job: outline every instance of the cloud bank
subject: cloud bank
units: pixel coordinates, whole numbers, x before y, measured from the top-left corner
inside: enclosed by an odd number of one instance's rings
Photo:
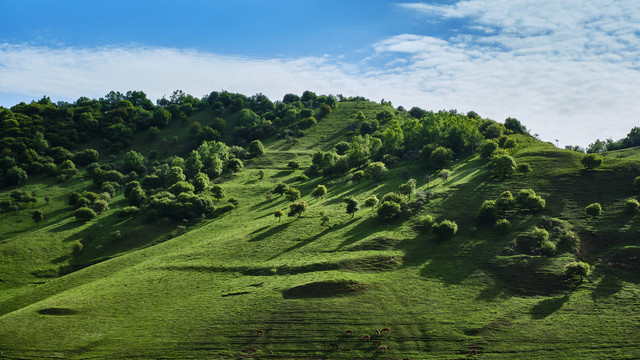
[[[621,138],[634,126],[640,126],[638,92],[640,84],[640,5],[633,1],[522,1],[466,0],[443,6],[419,3],[401,3],[398,7],[428,23],[458,20],[464,25],[442,35],[401,34],[383,39],[370,46],[370,52],[360,60],[345,61],[339,56],[264,59],[215,54],[192,50],[147,47],[136,45],[95,48],[55,48],[8,44],[0,45],[0,105],[10,105],[1,100],[11,94],[23,94],[26,101],[45,95],[70,102],[81,96],[100,97],[111,91],[143,90],[152,100],[179,89],[199,97],[219,89],[248,94],[263,93],[273,99],[281,99],[285,93],[302,93],[305,89],[325,94],[361,95],[376,100],[384,99],[409,108],[473,110],[484,116],[501,121],[510,116],[516,117],[547,141],[558,139],[561,143],[586,145],[597,138]]]

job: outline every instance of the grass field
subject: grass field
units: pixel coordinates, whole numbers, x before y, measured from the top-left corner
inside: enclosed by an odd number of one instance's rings
[[[449,181],[432,180],[428,187],[435,195],[416,217],[382,223],[371,208],[362,207],[353,217],[346,213],[342,199],[352,195],[361,203],[373,193],[380,198],[404,182],[401,175],[405,168],[418,182],[418,190],[426,190],[424,166],[413,162],[390,170],[381,184],[349,182],[346,177],[312,178],[301,185],[293,180],[302,170],[291,172],[285,164],[295,158],[306,168],[314,151],[346,138],[345,122],[361,110],[371,117],[379,107],[370,103],[345,102],[296,142],[274,139],[265,142],[267,154],[245,163],[245,170],[221,182],[228,196],[238,197],[240,207],[218,218],[186,223],[159,220],[149,224],[143,217],[124,221],[115,214],[125,204],[120,193],[110,202],[110,210],[86,224],[75,221],[66,203],[66,193],[90,187],[90,182],[75,179],[63,184],[32,178],[27,189],[51,196],[51,202],[0,215],[0,358],[203,358],[220,359],[257,358],[434,359],[478,358],[497,359],[625,359],[640,357],[640,278],[631,256],[640,238],[638,217],[623,214],[624,200],[632,197],[631,180],[640,174],[639,163],[608,158],[602,168],[589,172],[581,170],[580,155],[519,135],[515,159],[532,165],[533,173],[498,181],[489,176],[485,161],[474,155],[455,163]],[[580,253],[555,256],[512,254],[507,251],[516,237],[549,219],[567,222],[583,242]],[[504,190],[516,191],[530,187],[547,200],[546,210],[536,214],[516,213],[511,215],[512,229],[506,234],[499,234],[491,227],[476,223],[476,213],[484,200],[497,198]],[[310,207],[300,219],[284,217],[279,223],[272,213],[277,209],[286,210],[290,202],[269,192],[278,181],[297,186]],[[428,214],[458,222],[459,232],[448,241],[415,226],[417,217]],[[593,274],[580,284],[562,278],[563,265],[578,258],[594,266]],[[583,207],[597,200],[605,211],[599,218],[586,217]],[[313,199],[309,193],[318,184],[326,185],[329,193],[322,199]],[[44,212],[46,220],[36,226],[30,214],[38,208]],[[329,214],[331,227],[321,226],[319,211]],[[84,244],[81,254],[71,254],[75,240]],[[136,147],[145,153],[156,147],[152,142]],[[374,330],[391,328],[376,338]],[[264,170],[264,179],[258,181],[257,170]],[[373,340],[388,348],[383,352]]]

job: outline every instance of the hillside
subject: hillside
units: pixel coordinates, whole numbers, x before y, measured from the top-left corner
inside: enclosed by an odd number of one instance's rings
[[[632,182],[640,173],[640,161],[606,158],[601,166],[586,171],[580,162],[584,154],[555,148],[528,135],[524,129],[467,114],[398,109],[359,98],[342,98],[334,103],[301,98],[282,99],[296,111],[276,103],[271,111],[263,98],[253,102],[252,114],[217,93],[180,118],[158,127],[154,136],[146,129],[132,133],[130,142],[99,142],[91,132],[72,149],[76,154],[92,148],[100,153],[97,167],[86,164],[65,179],[42,172],[0,190],[0,200],[9,200],[16,189],[36,196],[36,202],[13,203],[0,213],[0,358],[282,358],[377,358],[384,359],[469,358],[474,348],[481,358],[574,359],[631,358],[640,356],[638,328],[640,230],[637,214],[625,212],[626,200],[635,198]],[[219,155],[220,171],[213,169],[202,191],[190,189],[170,195],[172,186],[147,187],[165,163],[187,169],[192,152],[213,153],[228,143],[228,156]],[[102,193],[104,176],[117,168],[125,175],[108,198],[108,209],[86,221],[77,218],[69,201],[71,194]],[[583,278],[566,274],[565,267],[576,260],[589,264],[592,272]],[[147,159],[141,171],[131,174],[125,166],[131,149]],[[132,189],[140,188],[146,199],[138,202],[138,214],[123,215],[122,209],[132,206]],[[300,190],[299,200],[272,192],[278,183]],[[451,238],[437,231],[444,220],[455,221],[458,230]],[[368,164],[382,161],[389,170],[374,180]],[[416,188],[384,202],[385,194],[398,192],[413,178]],[[584,207],[595,202],[602,204],[602,215],[588,217]],[[438,167],[437,147],[449,149],[451,158]],[[502,175],[498,159],[513,158],[514,168]],[[263,154],[253,156],[250,150],[253,138],[264,144]],[[287,215],[293,202],[309,205],[303,213]],[[347,213],[344,200],[353,196],[360,209]],[[496,200],[484,216],[477,216],[485,200]],[[522,189],[532,189],[538,197],[523,200]],[[204,126],[219,132],[212,139],[202,134]],[[198,170],[180,186],[197,184]],[[323,197],[311,195],[320,184],[328,191]],[[373,194],[381,201],[376,206],[364,206]],[[218,200],[212,190],[218,184],[225,192]],[[204,204],[192,217],[188,204]],[[31,220],[34,211],[42,211],[42,222]],[[514,171],[516,164],[529,164],[529,170]],[[386,218],[379,208],[392,207]],[[376,338],[375,329],[390,328]],[[230,164],[240,158],[240,169]],[[65,174],[60,161],[57,174]]]

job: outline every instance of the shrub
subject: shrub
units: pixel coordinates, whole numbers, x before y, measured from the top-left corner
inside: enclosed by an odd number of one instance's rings
[[[552,256],[555,254],[556,250],[556,244],[551,241],[547,240],[545,240],[540,244],[541,248],[541,252],[546,256]]]
[[[283,211],[279,210],[275,210],[274,213],[274,218],[275,216],[278,220],[279,223],[281,221],[281,217],[284,215]]]
[[[517,172],[525,174],[531,172],[531,168],[530,164],[526,163],[521,163],[517,165],[516,170]]]
[[[576,253],[579,249],[580,243],[580,239],[576,233],[570,230],[562,229],[558,235],[557,240],[557,250],[561,252],[565,252]]]
[[[43,221],[44,217],[42,212],[38,210],[37,210],[33,213],[32,217],[33,221],[38,224]]]
[[[233,204],[229,203],[228,203],[216,208],[215,209],[215,214],[218,215],[235,209],[235,207]]]
[[[93,210],[87,207],[80,207],[75,211],[74,216],[75,214],[76,219],[83,221],[87,221],[92,219],[96,217],[97,215]]]
[[[347,214],[351,214],[352,219],[353,218],[355,214],[360,208],[360,206],[357,200],[353,197],[351,197],[343,199],[343,201],[346,205],[346,212]]]
[[[108,182],[103,182],[103,183],[101,186],[101,192],[105,192],[109,194],[112,197],[116,195],[116,189],[114,185],[112,183]]]
[[[299,168],[300,168],[300,164],[299,162],[295,160],[292,160],[288,162],[287,166],[290,170],[294,171]]]
[[[527,232],[527,236],[533,239],[539,244],[540,244],[545,241],[549,241],[549,234],[547,230],[540,228],[536,228],[528,233]]]
[[[581,160],[582,165],[588,170],[591,170],[602,165],[603,161],[603,159],[595,154],[586,154]]]
[[[435,222],[433,217],[430,215],[424,215],[419,219],[418,223],[419,227],[420,227],[426,231],[430,231],[433,226]]]
[[[366,207],[370,207],[373,209],[379,202],[378,198],[374,195],[372,195],[366,199],[365,200],[364,204]]]
[[[394,218],[401,213],[399,204],[394,202],[388,201],[383,201],[381,205],[378,207],[377,212],[378,216],[385,220],[390,220]]]
[[[227,201],[229,203],[234,205],[234,208],[237,208],[239,204],[239,200],[238,199],[234,197],[230,197]]]
[[[501,234],[505,234],[509,231],[511,227],[511,223],[509,220],[505,219],[500,219],[498,220],[497,220],[494,226],[496,231]]]
[[[290,217],[295,216],[297,215],[299,219],[305,211],[306,211],[308,206],[306,202],[304,201],[294,203],[290,204],[290,209],[288,215]]]
[[[514,174],[516,169],[517,165],[515,161],[511,156],[507,155],[499,155],[493,156],[489,164],[489,168],[491,169],[493,176],[498,178],[503,179],[510,176]]]
[[[122,208],[118,214],[119,217],[131,217],[136,215],[140,210],[138,207],[134,206],[130,206]]]
[[[107,201],[103,200],[100,199],[93,202],[92,207],[92,209],[98,214],[100,214],[105,211],[109,209],[109,207]]]
[[[309,178],[309,177],[303,174],[301,174],[295,177],[295,181],[300,182],[304,182],[310,179]]]
[[[327,188],[323,185],[317,185],[317,187],[313,190],[311,195],[315,198],[323,198],[323,197],[327,192]]]
[[[600,204],[598,203],[593,203],[584,208],[587,215],[594,217],[601,215],[602,211],[602,208]]]
[[[429,158],[429,163],[433,168],[438,170],[447,167],[453,160],[454,154],[452,150],[441,146],[434,149]]]
[[[243,162],[239,159],[235,158],[228,161],[227,168],[232,172],[237,172],[243,169]]]
[[[293,187],[289,187],[285,192],[285,195],[289,201],[293,202],[301,197],[301,194],[299,190]]]
[[[640,203],[635,199],[627,199],[625,202],[625,212],[628,214],[634,214],[638,212],[640,208]]]
[[[401,204],[405,202],[404,196],[400,194],[394,192],[390,192],[386,194],[382,197],[382,202],[393,202],[399,204]]]
[[[478,212],[477,216],[478,220],[484,223],[489,224],[494,224],[498,217],[498,208],[496,204],[496,201],[492,200],[485,200],[481,206]]]
[[[255,157],[263,155],[265,151],[263,144],[258,140],[255,140],[251,142],[247,148],[248,151],[251,157]]]
[[[584,277],[589,276],[590,272],[590,264],[583,262],[570,262],[565,268],[565,274],[569,277],[573,278],[579,276],[580,278],[580,282],[582,282]]]
[[[539,211],[545,208],[546,201],[535,193],[532,189],[523,189],[516,195],[516,203],[523,209],[533,212]]]
[[[352,174],[352,175],[351,179],[354,181],[360,182],[364,176],[364,171],[360,170],[357,171]]]
[[[280,183],[277,183],[272,191],[273,194],[278,194],[281,196],[286,192],[288,188],[286,184]]]
[[[189,193],[194,192],[195,188],[193,185],[185,181],[179,181],[174,184],[170,186],[167,190],[175,195],[177,195],[181,193]]]
[[[440,238],[444,239],[448,239],[452,237],[456,234],[458,230],[458,226],[454,221],[448,220],[444,220],[438,224],[433,224],[433,230]]]
[[[513,206],[515,202],[514,198],[512,194],[508,189],[500,194],[500,196],[496,201],[496,205],[498,209],[503,211],[509,209]]]
[[[367,177],[371,179],[375,182],[380,182],[387,171],[387,169],[384,163],[382,162],[373,162],[368,165],[367,166],[365,170],[365,174]]]
[[[498,144],[494,141],[490,140],[486,140],[479,146],[478,150],[480,154],[481,158],[487,159],[490,158],[493,153],[498,149]]]

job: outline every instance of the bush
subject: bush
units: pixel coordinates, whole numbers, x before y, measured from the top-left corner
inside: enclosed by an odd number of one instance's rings
[[[452,237],[456,234],[458,230],[458,226],[454,221],[448,220],[444,220],[438,224],[433,224],[433,230],[440,238],[444,239],[448,239]]]
[[[498,220],[497,220],[494,226],[496,231],[501,234],[505,234],[509,231],[511,227],[511,223],[509,220],[505,219],[500,219]]]
[[[384,163],[382,162],[373,162],[369,164],[368,164],[365,170],[365,175],[369,178],[373,180],[375,182],[380,182],[387,171],[387,169]]]
[[[545,240],[540,244],[541,248],[541,252],[546,256],[552,256],[555,254],[556,250],[556,244],[551,241],[547,240]]]
[[[301,175],[296,176],[294,180],[298,182],[304,182],[310,179],[309,178],[309,177],[303,174],[299,174]]]
[[[582,282],[584,277],[589,276],[590,272],[590,264],[583,262],[570,262],[565,268],[565,274],[569,277],[575,277],[580,276],[580,282]]]
[[[602,165],[603,161],[603,159],[595,154],[586,154],[581,160],[582,165],[588,170],[591,170]]]
[[[418,222],[418,226],[427,231],[431,230],[435,222],[433,217],[430,215],[425,215],[420,218]]]
[[[77,219],[83,221],[87,221],[92,219],[96,217],[97,215],[93,210],[87,207],[81,207],[76,210],[74,214],[76,218]]]
[[[540,228],[536,228],[528,233],[527,232],[527,236],[535,240],[538,244],[542,244],[542,242],[550,240],[549,239],[549,234],[547,230]]]
[[[499,210],[504,211],[509,209],[513,206],[515,202],[514,198],[512,194],[509,190],[507,190],[502,193],[501,193],[499,198],[496,201],[496,206],[497,206]]]
[[[574,253],[578,252],[580,244],[580,239],[576,233],[572,231],[563,229],[558,235],[557,240],[557,250],[561,252],[567,252]]]
[[[522,189],[517,195],[515,199],[517,204],[523,209],[533,212],[539,211],[545,208],[546,201],[535,193],[532,189]]]
[[[293,187],[289,187],[285,192],[285,195],[289,201],[293,202],[301,197],[301,194],[299,190]]]
[[[628,214],[634,214],[638,212],[640,208],[640,203],[635,199],[627,199],[625,202],[625,212]]]
[[[498,144],[494,141],[490,140],[486,140],[479,146],[478,150],[480,154],[481,158],[487,159],[491,157],[494,152],[498,149]]]
[[[382,202],[393,202],[399,204],[403,204],[405,201],[404,196],[400,194],[394,192],[390,192],[386,194],[382,197]]]
[[[484,223],[489,224],[494,224],[498,217],[498,208],[496,204],[496,201],[492,200],[485,200],[481,206],[478,212],[477,216],[478,220]]]
[[[118,214],[119,217],[124,217],[122,218],[128,217],[132,217],[139,213],[140,209],[138,207],[134,206],[130,206],[122,208]]]
[[[531,172],[531,168],[530,164],[526,163],[521,163],[517,165],[516,170],[518,172],[524,174]]]
[[[493,176],[498,178],[503,179],[512,175],[515,173],[517,165],[515,161],[511,156],[507,155],[499,155],[493,156],[489,164],[489,168],[491,169]]]
[[[442,169],[448,166],[453,160],[454,154],[452,150],[444,147],[437,147],[431,154],[429,158],[429,162],[432,167],[437,170]]]
[[[602,208],[600,204],[598,203],[593,203],[584,208],[587,215],[594,217],[601,215],[602,211]]]
[[[99,200],[94,201],[92,205],[92,209],[98,214],[100,214],[105,211],[109,209],[109,207],[107,201],[99,199]]]
[[[365,199],[364,204],[366,207],[370,207],[373,209],[379,202],[378,198],[374,195],[371,195],[371,196]]]
[[[390,220],[398,216],[401,212],[399,204],[394,202],[388,201],[383,201],[381,205],[378,207],[377,212],[378,216],[385,220]]]

